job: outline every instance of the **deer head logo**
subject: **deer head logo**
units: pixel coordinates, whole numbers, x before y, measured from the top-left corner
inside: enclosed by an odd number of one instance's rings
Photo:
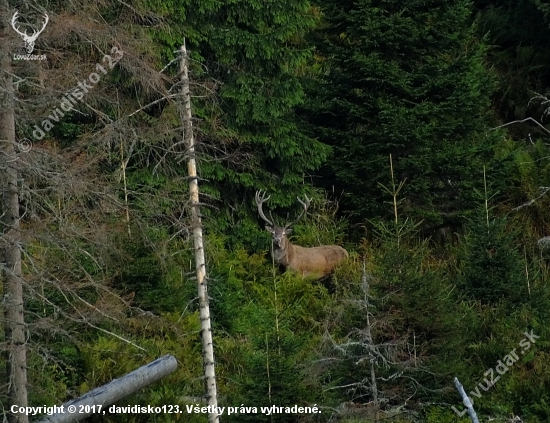
[[[33,52],[36,39],[37,39],[40,34],[45,28],[49,20],[48,14],[44,13],[45,17],[44,22],[42,27],[39,31],[34,30],[33,34],[29,36],[26,31],[22,33],[17,27],[17,19],[19,14],[17,10],[11,19],[11,24],[13,28],[17,33],[21,35],[25,43],[25,48],[28,54],[30,54]]]

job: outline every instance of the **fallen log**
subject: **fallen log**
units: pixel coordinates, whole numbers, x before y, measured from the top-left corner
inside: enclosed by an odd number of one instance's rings
[[[171,355],[166,355],[162,357],[102,386],[92,390],[78,398],[67,402],[60,406],[56,406],[58,412],[42,419],[37,423],[66,423],[78,421],[97,413],[100,408],[100,414],[106,414],[106,407],[159,380],[174,371],[177,366],[177,360]]]

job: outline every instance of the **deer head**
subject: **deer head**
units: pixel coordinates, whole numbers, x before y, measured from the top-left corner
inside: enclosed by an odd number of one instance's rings
[[[13,28],[17,33],[21,35],[25,43],[25,48],[28,54],[30,54],[33,52],[36,39],[37,39],[40,34],[45,28],[49,20],[48,16],[45,12],[45,19],[42,27],[39,31],[34,30],[33,34],[29,36],[26,31],[22,33],[16,26],[19,13],[16,11],[11,20],[11,24]]]
[[[273,223],[273,219],[270,213],[271,220],[266,217],[263,211],[263,203],[268,200],[269,200],[270,196],[266,197],[265,193],[261,195],[261,190],[256,192],[255,200],[258,207],[258,211],[263,220],[267,223],[266,230],[271,233],[274,244],[277,248],[282,249],[285,247],[287,236],[292,233],[292,226],[300,220],[306,212],[309,207],[311,201],[306,195],[304,201],[297,197],[298,200],[303,207],[303,209],[299,216],[293,221],[282,226],[276,225]]]

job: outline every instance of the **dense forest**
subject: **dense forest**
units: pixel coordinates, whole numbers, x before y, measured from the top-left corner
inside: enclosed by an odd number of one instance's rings
[[[0,402],[5,422],[24,423],[41,418],[11,413],[12,405],[51,406],[64,403],[169,353],[179,362],[175,372],[118,402],[116,406],[178,406],[181,413],[108,413],[88,418],[95,422],[207,422],[208,414],[186,410],[204,406],[205,386],[188,170],[189,148],[185,140],[180,48],[187,47],[192,110],[200,200],[219,407],[236,407],[221,414],[220,422],[470,422],[453,379],[461,381],[481,421],[508,422],[550,422],[550,216],[550,107],[550,3],[543,0],[402,0],[333,0],[31,1],[0,0],[0,145],[2,308],[0,335]],[[338,244],[350,254],[326,278],[307,277],[279,266],[270,253],[277,240],[265,228],[267,220],[286,227],[292,244],[307,247]],[[262,412],[261,407],[310,407],[314,412]],[[263,194],[265,216],[259,217],[256,192]]]

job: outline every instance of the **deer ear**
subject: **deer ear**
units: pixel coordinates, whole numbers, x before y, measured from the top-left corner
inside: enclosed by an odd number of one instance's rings
[[[268,232],[273,233],[273,227],[269,225],[266,225],[265,228]]]
[[[285,231],[286,234],[288,235],[292,233],[293,231],[293,229],[291,228],[286,228]]]

